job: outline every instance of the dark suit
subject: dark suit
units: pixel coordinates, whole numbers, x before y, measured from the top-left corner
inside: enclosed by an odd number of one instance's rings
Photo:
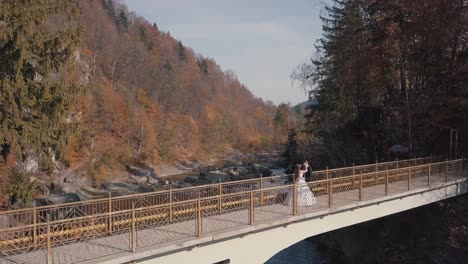
[[[307,169],[307,171],[304,176],[305,176],[305,181],[307,182],[311,182],[312,180],[313,175],[312,168],[309,166]]]

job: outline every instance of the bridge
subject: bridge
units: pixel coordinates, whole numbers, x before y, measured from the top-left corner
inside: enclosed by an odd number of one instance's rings
[[[299,206],[295,198],[291,206],[285,205],[284,200],[288,192],[297,192],[297,184],[289,183],[285,176],[275,176],[132,195],[99,199],[56,205],[0,212],[0,264],[13,263],[170,263],[215,263],[263,263],[279,251],[308,237],[406,210],[466,193],[468,189],[467,177],[468,172],[466,159],[443,160],[440,156],[399,161],[380,163],[314,172],[315,181],[307,183],[318,201],[312,206]]]

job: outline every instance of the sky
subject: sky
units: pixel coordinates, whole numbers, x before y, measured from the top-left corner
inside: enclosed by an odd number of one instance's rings
[[[133,11],[138,15],[144,17],[151,23],[155,22],[161,31],[170,32],[172,36],[205,57],[213,58],[223,70],[231,70],[236,73],[238,79],[252,91],[256,97],[260,97],[278,104],[282,102],[296,104],[307,100],[306,92],[297,84],[292,82],[290,75],[297,66],[307,61],[313,55],[315,40],[321,36],[321,22],[319,17],[327,0],[172,0],[121,0],[128,6],[129,11]]]

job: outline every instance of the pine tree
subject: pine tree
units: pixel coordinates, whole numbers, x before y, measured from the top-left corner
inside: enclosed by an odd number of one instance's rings
[[[468,45],[466,39],[468,6],[466,1],[450,0],[441,2],[436,0],[407,1],[363,0],[333,0],[333,6],[326,6],[326,15],[322,18],[324,36],[316,43],[317,55],[308,63],[300,66],[293,77],[308,85],[310,89],[318,90],[318,115],[314,115],[313,129],[332,150],[347,143],[346,137],[351,138],[350,134],[370,136],[353,136],[360,142],[361,146],[368,149],[368,161],[370,156],[374,157],[379,145],[383,148],[384,143],[378,143],[377,137],[383,137],[386,145],[401,144],[408,146],[410,157],[412,150],[431,149],[435,138],[440,137],[445,139],[448,127],[459,129],[463,119],[462,108],[466,108],[466,81],[459,76],[466,76],[466,51]],[[390,124],[392,116],[399,120],[399,124]],[[378,116],[383,112],[387,114],[387,122]],[[333,153],[329,156],[339,156]]]
[[[12,170],[9,175],[7,184],[2,187],[1,192],[9,197],[9,209],[16,209],[28,207],[31,207],[37,185],[33,182],[30,182],[29,177],[25,174],[21,172],[16,170]]]
[[[115,14],[115,9],[114,5],[113,0],[102,0],[102,3],[103,7],[107,10],[107,14],[113,19],[115,19],[116,15]]]
[[[202,58],[198,58],[197,61],[197,63],[202,72],[206,75],[208,75],[208,64],[206,59]]]
[[[118,28],[120,32],[124,32],[128,31],[128,19],[126,14],[124,10],[121,10],[119,13],[118,17],[116,19],[116,23]]]
[[[289,131],[288,136],[287,142],[285,144],[285,149],[283,153],[282,152],[282,156],[284,160],[284,166],[289,170],[297,163],[298,159],[297,150],[298,146],[297,137],[297,133],[295,129],[294,128]]]
[[[178,41],[178,56],[181,61],[185,61],[187,59],[187,55],[186,54],[185,49],[181,41]]]
[[[314,105],[307,109],[306,123],[303,131],[307,133],[307,137],[312,143],[312,138],[321,139],[326,148],[332,150],[327,153],[331,158],[338,157],[343,161],[343,152],[338,146],[348,142],[346,138],[335,132],[356,121],[364,108],[379,106],[380,100],[379,85],[372,85],[371,79],[370,58],[369,52],[370,46],[369,36],[370,32],[366,26],[364,13],[365,5],[365,0],[333,0],[332,5],[325,8],[326,14],[321,17],[323,25],[323,37],[316,42],[316,54],[310,62],[300,66],[292,77],[297,79],[314,91]]]
[[[47,0],[30,2],[20,2],[13,0],[4,0],[0,6],[0,20],[2,24],[2,29],[0,33],[0,142],[4,145],[21,160],[26,160],[29,155],[33,154],[48,160],[60,157],[69,137],[69,126],[65,121],[65,117],[70,111],[77,89],[74,85],[62,82],[60,73],[69,63],[79,42],[80,28],[74,25],[72,19],[79,14],[79,8],[76,2]],[[54,15],[59,15],[64,19],[60,29],[53,30],[46,25],[48,18]]]

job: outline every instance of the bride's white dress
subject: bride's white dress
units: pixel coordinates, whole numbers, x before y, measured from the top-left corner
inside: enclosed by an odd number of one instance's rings
[[[297,206],[311,206],[317,203],[316,199],[313,194],[313,193],[307,184],[304,177],[302,176],[304,175],[306,171],[300,171],[299,176],[297,180],[295,188],[296,188],[297,204]],[[292,206],[293,202],[293,192],[291,189],[287,194],[284,204],[288,206]]]

